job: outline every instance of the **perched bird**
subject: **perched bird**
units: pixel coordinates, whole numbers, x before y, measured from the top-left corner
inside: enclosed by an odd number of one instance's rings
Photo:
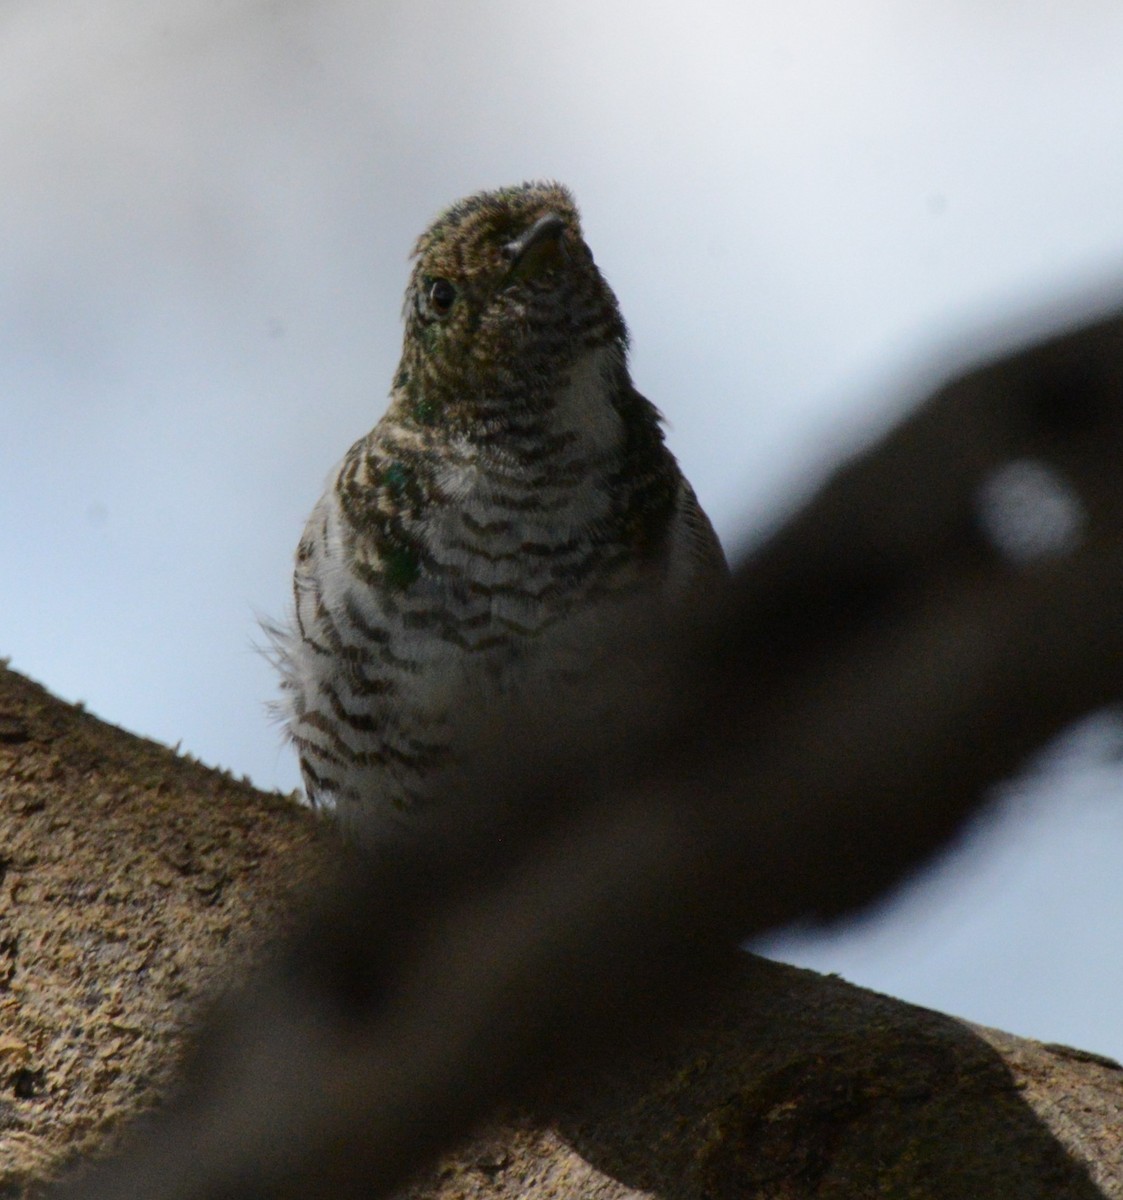
[[[387,411],[371,432],[354,444],[332,474],[298,545],[294,579],[295,621],[273,635],[283,678],[283,709],[311,804],[335,808],[344,824],[378,817],[412,819],[455,754],[457,715],[536,688],[577,687],[598,660],[598,638],[614,600],[644,591],[672,606],[725,575],[726,565],[717,537],[664,441],[658,410],[633,388],[627,365],[627,333],[615,296],[593,262],[571,194],[557,183],[529,183],[471,196],[447,209],[418,240],[404,304],[404,344]]]

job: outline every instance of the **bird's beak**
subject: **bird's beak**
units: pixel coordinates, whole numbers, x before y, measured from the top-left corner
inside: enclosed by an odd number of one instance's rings
[[[502,253],[509,263],[512,276],[522,278],[537,275],[562,262],[567,256],[563,239],[565,221],[555,213],[547,213],[536,221],[521,235],[503,246]]]

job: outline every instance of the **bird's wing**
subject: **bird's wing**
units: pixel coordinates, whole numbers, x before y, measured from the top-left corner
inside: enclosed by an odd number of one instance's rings
[[[700,505],[690,484],[683,478],[680,483],[672,523],[669,557],[669,590],[674,601],[687,601],[716,586],[723,587],[729,576],[729,567],[720,542],[710,520]]]

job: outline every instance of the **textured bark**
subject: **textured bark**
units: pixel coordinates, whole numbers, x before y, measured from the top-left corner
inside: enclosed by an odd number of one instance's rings
[[[1123,1068],[1109,1059],[1012,1037],[795,968],[749,957],[716,996],[706,1015],[688,1023],[668,1044],[627,1068],[586,1080],[586,1104],[572,1103],[550,1132],[523,1121],[482,1136],[410,1189],[410,1200],[448,1200],[467,1195],[503,1200],[654,1195],[685,1200],[842,1200],[873,1196],[958,1200],[1084,1200],[1123,1196]]]
[[[232,965],[261,952],[291,918],[294,885],[307,879],[317,857],[318,825],[288,799],[263,793],[66,705],[14,672],[0,668],[0,1196],[19,1196],[25,1184],[52,1177],[70,1160],[105,1144],[124,1122],[166,1092],[194,1006],[221,985]]]
[[[476,1138],[411,1188],[410,1197],[581,1197],[843,1197],[868,1195],[1021,1198],[1123,1196],[1123,1070],[1108,1060],[983,1029],[794,968],[745,958],[699,1015],[652,1052],[605,1073],[584,1073],[538,1120],[522,1119]],[[10,671],[0,671],[0,844],[5,865],[0,904],[4,971],[0,994],[0,1195],[32,1195],[74,1157],[113,1144],[126,1121],[167,1091],[196,1006],[248,957],[261,959],[279,927],[291,925],[293,885],[314,876],[325,846],[317,820],[285,798],[267,795],[94,719]]]

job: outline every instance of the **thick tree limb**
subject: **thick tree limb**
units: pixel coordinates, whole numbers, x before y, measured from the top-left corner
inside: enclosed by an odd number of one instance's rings
[[[590,1195],[622,1200],[645,1196],[821,1200],[825,1197],[922,1196],[929,1200],[1083,1200],[1123,1194],[1123,1070],[1116,1064],[1061,1047],[1047,1047],[977,1027],[790,967],[747,958],[709,1006],[657,1049],[625,1069],[580,1080],[584,1103],[571,1101],[554,1135],[526,1125],[485,1133],[411,1188],[407,1200],[451,1200],[455,1196],[485,1195],[491,1200],[582,1200]]]
[[[1123,691],[1123,318],[1114,318],[957,379],[888,438],[841,472],[805,510],[738,571],[730,603],[699,628],[652,632],[630,643],[634,674],[624,661],[593,721],[555,712],[492,743],[459,806],[451,795],[447,824],[388,858],[354,865],[286,956],[205,1034],[186,1090],[129,1159],[68,1194],[90,1198],[382,1196],[502,1104],[539,1096],[544,1081],[627,1045],[697,1000],[701,985],[726,977],[733,940],[797,918],[845,912],[873,898],[953,835],[985,789],[1066,722]],[[1000,469],[1025,462],[1069,506],[1036,543],[1007,511]]]

